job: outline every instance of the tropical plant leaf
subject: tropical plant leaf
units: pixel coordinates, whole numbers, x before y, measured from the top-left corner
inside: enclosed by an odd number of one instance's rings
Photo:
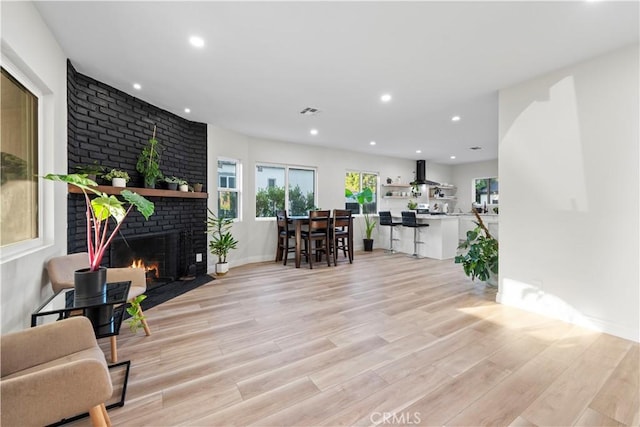
[[[91,200],[92,209],[97,220],[102,221],[106,220],[112,215],[118,224],[123,220],[126,214],[126,211],[121,201],[114,196],[113,195],[109,196],[105,194],[101,194],[100,196]]]
[[[94,188],[91,188],[97,186],[96,182],[88,178],[87,179],[87,174],[70,174],[66,175],[58,174],[46,174],[43,178],[47,180],[65,182],[74,185],[82,190],[91,192],[95,194],[102,194]]]
[[[124,190],[120,193],[124,199],[131,204],[143,215],[146,220],[154,213],[155,207],[153,203],[142,196],[129,190]]]

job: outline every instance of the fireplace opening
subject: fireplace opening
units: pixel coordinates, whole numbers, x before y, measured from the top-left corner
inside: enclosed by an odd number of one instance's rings
[[[111,267],[136,267],[145,269],[147,287],[154,287],[177,280],[178,275],[179,245],[179,232],[167,232],[165,233],[156,233],[117,239],[111,245],[110,255]]]

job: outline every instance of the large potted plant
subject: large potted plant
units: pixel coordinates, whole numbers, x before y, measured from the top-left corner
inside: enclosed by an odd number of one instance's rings
[[[211,235],[211,240],[209,244],[210,252],[218,257],[218,261],[216,264],[216,275],[223,275],[227,273],[229,268],[227,261],[227,256],[230,250],[237,248],[238,241],[234,238],[230,230],[233,223],[233,219],[216,216],[209,208],[209,215],[207,221],[207,230]]]
[[[477,277],[491,286],[497,286],[497,279],[499,270],[498,247],[498,241],[492,236],[477,212],[474,212],[477,219],[475,222],[478,226],[473,230],[466,232],[466,240],[459,245],[458,249],[465,251],[455,257],[455,263],[462,264],[465,274],[473,280]]]
[[[99,266],[107,249],[120,229],[123,222],[134,207],[139,212],[147,219],[154,213],[154,204],[142,196],[128,190],[122,190],[120,194],[125,202],[119,200],[116,196],[103,193],[92,187],[97,186],[96,182],[87,178],[86,175],[72,174],[67,175],[57,174],[48,174],[43,178],[54,181],[60,181],[78,187],[84,195],[86,206],[86,213],[87,229],[86,233],[89,268],[76,272],[76,280],[91,276],[88,286],[96,286],[97,288],[88,290],[87,297],[100,295],[106,283],[106,268]],[[83,286],[76,283],[76,293],[82,295],[84,291]],[[108,221],[111,217],[115,222],[115,226],[111,229]],[[92,199],[88,193],[95,195]]]
[[[151,139],[149,139],[148,143],[143,149],[139,156],[136,166],[136,170],[143,175],[145,188],[155,188],[156,181],[163,176],[160,167],[160,147],[157,139],[156,138],[156,126],[154,126],[153,134]]]
[[[359,205],[364,216],[365,224],[365,237],[363,241],[365,251],[373,251],[373,244],[372,233],[376,225],[376,220],[369,215],[365,205],[373,202],[374,195],[371,189],[367,187],[360,192],[354,193],[348,188],[345,189],[345,197],[356,200]]]

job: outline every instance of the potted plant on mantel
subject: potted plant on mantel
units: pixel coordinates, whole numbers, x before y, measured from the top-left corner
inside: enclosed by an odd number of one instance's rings
[[[163,176],[160,167],[160,147],[157,139],[156,138],[156,126],[154,126],[152,138],[148,140],[148,145],[145,146],[139,156],[136,166],[136,170],[143,175],[145,188],[155,188],[156,181]]]
[[[229,269],[227,258],[228,252],[232,249],[236,249],[239,242],[234,238],[230,230],[233,223],[233,219],[216,216],[209,208],[209,216],[207,220],[207,232],[211,233],[212,239],[209,244],[210,252],[218,257],[218,261],[216,264],[216,274],[221,276],[227,273]]]
[[[462,263],[465,274],[473,280],[477,277],[482,281],[493,287],[497,286],[497,279],[499,271],[499,258],[498,241],[492,236],[479,215],[478,212],[474,211],[477,221],[473,221],[478,225],[475,229],[467,232],[466,239],[457,248],[467,251],[455,257],[455,263]]]
[[[345,197],[355,199],[360,206],[365,220],[365,237],[363,241],[365,251],[373,251],[373,244],[372,233],[376,225],[376,220],[370,217],[365,208],[365,204],[369,204],[373,202],[373,191],[368,187],[361,191],[356,193],[354,193],[346,187],[345,192]]]
[[[129,174],[125,171],[117,169],[112,169],[111,171],[103,175],[104,180],[111,181],[113,187],[126,187],[126,185],[130,179]]]
[[[86,233],[89,268],[76,271],[74,277],[76,298],[94,298],[104,295],[106,288],[106,268],[100,266],[105,252],[120,229],[123,222],[134,207],[139,212],[147,219],[154,213],[154,204],[140,195],[129,190],[123,190],[119,193],[125,201],[124,203],[115,196],[100,192],[93,187],[97,186],[96,182],[87,178],[86,175],[72,174],[67,175],[55,174],[47,174],[44,178],[53,181],[60,181],[78,187],[84,195],[86,206],[86,213],[87,229]],[[115,225],[111,230],[108,223],[111,217],[115,221]],[[96,197],[91,199],[88,193],[93,193]]]

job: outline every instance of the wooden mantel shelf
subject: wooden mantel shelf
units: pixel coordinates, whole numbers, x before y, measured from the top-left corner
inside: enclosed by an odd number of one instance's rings
[[[208,193],[202,192],[186,192],[169,190],[145,188],[125,187],[126,188],[100,185],[95,188],[99,191],[108,194],[119,195],[122,190],[126,189],[139,194],[143,196],[156,197],[192,198],[204,199],[208,198]],[[69,193],[82,193],[82,191],[77,187],[69,183],[68,188]]]

